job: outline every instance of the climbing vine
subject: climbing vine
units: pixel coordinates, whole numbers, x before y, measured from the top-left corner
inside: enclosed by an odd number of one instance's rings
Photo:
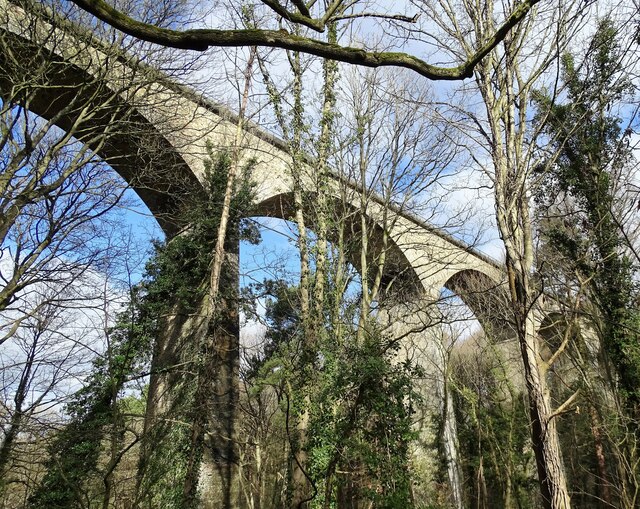
[[[414,409],[420,407],[420,397],[415,387],[415,380],[423,376],[422,370],[408,360],[398,362],[399,346],[383,334],[372,320],[364,334],[357,331],[358,299],[343,304],[340,328],[334,328],[336,322],[326,310],[323,335],[319,335],[313,352],[304,351],[297,288],[282,281],[267,281],[253,288],[262,295],[269,295],[266,308],[267,329],[265,346],[262,355],[254,357],[246,373],[255,393],[276,386],[290,441],[296,440],[296,423],[304,416],[308,416],[304,449],[307,458],[305,473],[310,487],[308,505],[315,508],[343,507],[357,500],[382,508],[399,508],[412,507],[412,474],[409,464],[409,447],[418,434],[413,424]],[[334,287],[327,281],[327,308],[332,307]],[[294,452],[300,444],[292,444],[291,448]]]
[[[616,30],[611,20],[605,18],[600,23],[585,61],[579,65],[569,53],[562,58],[563,76],[569,100],[563,104],[552,103],[550,98],[541,91],[535,95],[541,115],[548,115],[546,129],[558,154],[556,163],[541,175],[543,183],[537,197],[538,204],[546,210],[560,199],[576,203],[561,221],[546,221],[543,235],[568,264],[579,273],[584,281],[589,281],[590,297],[598,306],[602,317],[598,326],[604,352],[619,378],[619,392],[636,418],[640,415],[640,315],[634,303],[638,290],[634,282],[634,268],[625,253],[624,243],[615,220],[615,181],[629,163],[632,155],[626,140],[630,133],[621,131],[621,119],[609,113],[612,105],[630,91],[631,83],[621,70],[620,49],[616,40]]]
[[[230,154],[223,152],[216,153],[209,147],[209,158],[205,163],[204,197],[193,203],[185,214],[186,228],[168,243],[156,246],[156,253],[147,266],[147,275],[144,282],[148,303],[158,324],[181,323],[179,349],[169,360],[169,365],[161,365],[156,368],[166,371],[172,392],[171,409],[150,432],[147,438],[147,453],[142,455],[140,470],[140,490],[148,499],[150,505],[171,508],[187,508],[198,506],[197,475],[204,450],[204,430],[209,424],[208,400],[217,374],[211,372],[214,353],[208,337],[224,310],[220,309],[210,325],[204,330],[189,325],[190,318],[198,315],[209,290],[210,267],[217,239],[228,173],[233,162]],[[257,230],[247,218],[251,214],[254,192],[251,173],[256,161],[251,160],[244,165],[237,178],[232,200],[224,250],[235,250],[239,241],[257,242],[260,238]],[[232,275],[226,274],[231,278],[226,285],[221,286],[219,301],[237,300],[235,284]],[[161,329],[158,334],[169,334]]]
[[[228,152],[216,152],[208,146],[209,158],[205,161],[204,192],[192,201],[181,220],[186,225],[182,232],[166,243],[157,242],[141,283],[133,289],[127,309],[121,313],[115,326],[110,332],[110,347],[108,352],[94,361],[91,374],[65,409],[71,420],[55,437],[50,446],[45,476],[30,500],[30,507],[72,508],[86,506],[86,486],[101,476],[101,458],[107,436],[123,436],[124,419],[121,408],[123,389],[129,380],[141,377],[148,368],[154,344],[161,335],[166,333],[166,323],[169,316],[177,314],[188,315],[196,312],[206,293],[211,257],[216,239],[227,174],[232,163]],[[192,444],[191,429],[197,418],[196,395],[198,383],[197,377],[179,380],[179,404],[172,410],[175,420],[162,427],[162,436],[154,429],[142,441],[152,443],[152,452],[141,460],[138,498],[155,507],[184,508],[195,506],[195,497],[185,497],[184,486],[188,461],[199,463],[202,452],[202,443]],[[250,175],[256,161],[249,161],[243,168],[232,203],[227,242],[231,247],[241,239],[257,243],[258,231],[246,218],[251,212],[254,190]],[[207,362],[197,342],[187,342],[180,359],[189,364],[192,373],[201,374],[200,366]]]

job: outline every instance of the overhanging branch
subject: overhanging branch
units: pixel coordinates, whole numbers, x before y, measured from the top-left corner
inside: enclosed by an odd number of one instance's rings
[[[475,54],[471,56],[461,65],[454,67],[444,67],[434,66],[417,57],[401,52],[378,52],[334,44],[307,37],[296,36],[285,31],[250,29],[239,30],[193,29],[181,31],[164,28],[138,21],[117,10],[103,0],[70,0],[80,7],[105,22],[127,34],[146,41],[169,47],[199,51],[204,51],[211,47],[228,47],[257,46],[272,47],[302,52],[333,60],[369,67],[395,66],[410,69],[431,80],[458,80],[471,77],[474,67],[503,40],[509,30],[519,23],[539,0],[525,0],[519,4],[500,27]]]

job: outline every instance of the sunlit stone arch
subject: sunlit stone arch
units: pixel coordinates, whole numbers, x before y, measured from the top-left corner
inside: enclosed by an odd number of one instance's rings
[[[61,30],[41,20],[34,24],[20,8],[4,0],[0,2],[0,31],[7,42],[31,57],[55,60],[57,69],[29,107],[44,119],[53,119],[62,111],[71,94],[83,94],[101,104],[108,97],[111,107],[98,112],[77,138],[88,144],[126,180],[147,206],[169,237],[180,228],[183,208],[203,189],[205,163],[211,151],[237,149],[243,161],[256,161],[252,177],[256,184],[256,214],[291,219],[294,212],[292,160],[285,143],[254,125],[245,123],[239,132],[237,117],[231,112],[124,55],[114,55],[79,29]],[[372,256],[381,251],[385,235],[389,239],[384,248],[387,256],[378,318],[389,333],[403,341],[406,356],[437,367],[442,358],[440,346],[427,331],[436,329],[440,318],[435,305],[444,286],[461,296],[485,327],[493,323],[496,330],[508,330],[500,323],[499,307],[504,301],[504,274],[501,265],[421,219],[368,192],[364,210],[360,200],[363,191],[356,183],[334,176],[325,188],[334,204],[340,203],[350,217],[344,225],[352,234],[351,241],[363,233],[359,230],[360,216],[365,215]],[[150,385],[147,422],[161,422],[162,411],[171,405],[170,387],[182,374],[159,375]],[[178,357],[182,345],[192,337],[184,333],[184,323],[176,319],[158,342],[162,343],[154,360],[162,373],[164,352]],[[223,361],[228,368],[220,385],[232,388],[237,384],[237,338],[228,342]],[[299,181],[306,196],[317,193],[314,162],[309,159],[301,167]],[[233,397],[220,396],[220,407],[230,411],[222,425],[231,427],[234,418]],[[16,77],[5,73],[0,78],[0,94],[7,94]],[[68,130],[74,121],[74,112],[55,119],[60,128]],[[359,269],[359,246],[356,240],[350,262]],[[435,376],[435,391],[444,399],[443,381]],[[313,207],[307,207],[306,219],[313,228]],[[107,128],[111,131],[106,143],[100,143],[99,136]],[[0,64],[6,69],[6,55],[0,53]]]

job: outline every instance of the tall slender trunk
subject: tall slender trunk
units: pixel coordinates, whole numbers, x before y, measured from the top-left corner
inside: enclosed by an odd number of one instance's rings
[[[520,39],[526,37],[526,29],[510,35],[504,45],[505,59],[494,53],[488,55],[477,70],[477,81],[486,107],[494,172],[494,194],[497,226],[505,248],[509,298],[522,359],[529,406],[532,445],[534,450],[543,505],[544,509],[570,509],[570,500],[550,398],[545,377],[548,367],[539,354],[539,341],[534,314],[537,291],[530,280],[534,262],[533,249],[533,237],[527,188],[531,162],[527,154],[527,109],[529,86],[523,80],[519,63]]]
[[[612,505],[611,493],[606,464],[604,445],[601,428],[601,424],[595,406],[590,405],[589,410],[589,415],[591,423],[591,430],[594,441],[594,452],[596,457],[598,476],[599,477],[598,484],[601,500],[608,506]]]
[[[313,310],[311,316],[311,331],[312,337],[307,338],[308,346],[312,348],[315,341],[314,335],[320,330],[325,302],[325,280],[327,272],[327,256],[328,242],[327,238],[330,218],[329,159],[334,126],[335,108],[335,88],[337,79],[338,65],[335,61],[325,60],[323,64],[324,73],[323,96],[323,104],[320,123],[321,127],[320,137],[318,141],[319,148],[317,160],[316,186],[316,205],[315,216],[317,240],[316,247],[316,270],[313,294]],[[330,23],[328,30],[328,43],[337,43],[337,28],[335,23]]]
[[[507,250],[507,264],[514,315],[524,370],[525,380],[528,396],[532,443],[535,456],[543,506],[547,509],[569,509],[571,505],[566,480],[566,476],[561,457],[559,441],[545,377],[546,373],[539,351],[539,338],[536,332],[536,324],[530,307],[531,299],[529,288],[528,274],[516,270]]]
[[[300,281],[299,288],[301,320],[304,340],[308,341],[313,333],[310,298],[310,272],[308,238],[303,207],[303,180],[301,159],[302,153],[303,110],[302,95],[302,69],[300,59],[300,54],[296,51],[291,62],[294,79],[293,139],[292,139],[294,191],[295,219],[298,230],[298,250],[300,258]],[[293,495],[292,500],[294,507],[300,507],[309,497],[309,484],[305,470],[307,459],[305,448],[307,438],[306,431],[308,424],[308,415],[305,410],[298,420],[296,428],[296,436],[292,444],[291,450],[293,455],[292,470]]]
[[[448,383],[449,376],[445,368],[445,373],[443,377],[442,392],[442,442],[451,492],[451,501],[453,506],[457,509],[464,509],[464,500],[461,469],[458,451],[458,440],[457,429],[453,406],[451,399],[451,390]],[[444,367],[448,361],[445,359]]]
[[[330,218],[329,159],[335,112],[335,87],[337,79],[338,66],[336,61],[325,60],[323,64],[324,73],[323,96],[323,106],[321,116],[321,130],[318,142],[319,148],[316,171],[316,206],[315,210],[316,244],[315,277],[308,318],[304,327],[303,349],[305,353],[303,357],[304,362],[312,362],[315,357],[320,331],[324,328],[323,319],[326,302],[325,285],[327,270],[328,231]],[[293,491],[292,506],[298,508],[305,507],[312,497],[309,493],[309,481],[306,471],[307,456],[306,452],[308,424],[310,417],[306,409],[298,419],[296,432],[297,436],[293,469]],[[328,43],[337,43],[337,29],[335,23],[330,23],[328,30]],[[306,395],[307,407],[309,401]],[[300,207],[297,212],[301,213]]]
[[[227,236],[227,227],[230,215],[230,209],[231,201],[233,197],[240,164],[241,145],[243,136],[246,110],[248,102],[253,70],[253,66],[256,55],[256,47],[251,47],[244,74],[245,81],[242,99],[236,127],[236,135],[233,146],[232,159],[232,163],[229,169],[227,177],[227,183],[221,213],[217,237],[212,260],[209,294],[211,302],[212,314],[215,309],[215,302],[218,296],[221,269],[225,259],[224,252],[224,248]]]

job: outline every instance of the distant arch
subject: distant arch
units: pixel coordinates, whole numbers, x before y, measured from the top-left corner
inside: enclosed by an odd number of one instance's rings
[[[389,238],[385,253],[385,261],[382,288],[390,290],[394,287],[401,287],[405,295],[418,295],[421,291],[420,278],[400,247],[393,238]],[[360,221],[361,217],[357,208],[353,205],[345,202],[335,195],[331,200],[335,205],[343,208],[343,215],[339,217],[345,238],[348,239],[346,250],[347,260],[362,276],[361,249],[360,239],[362,234]],[[264,197],[256,206],[256,215],[270,217],[292,221],[295,213],[293,194],[289,192],[283,193],[276,192],[270,196]],[[367,224],[369,240],[369,263],[374,263],[384,247],[383,242],[384,229],[373,218],[367,217]],[[309,228],[314,230],[313,213],[306,213],[305,219]],[[329,234],[329,241],[336,242],[338,237],[338,231],[334,228]]]
[[[504,281],[499,280],[483,271],[475,269],[465,269],[456,272],[442,285],[461,298],[466,305],[470,308],[486,333],[498,341],[507,341],[515,338],[515,329],[508,312],[510,306]]]

